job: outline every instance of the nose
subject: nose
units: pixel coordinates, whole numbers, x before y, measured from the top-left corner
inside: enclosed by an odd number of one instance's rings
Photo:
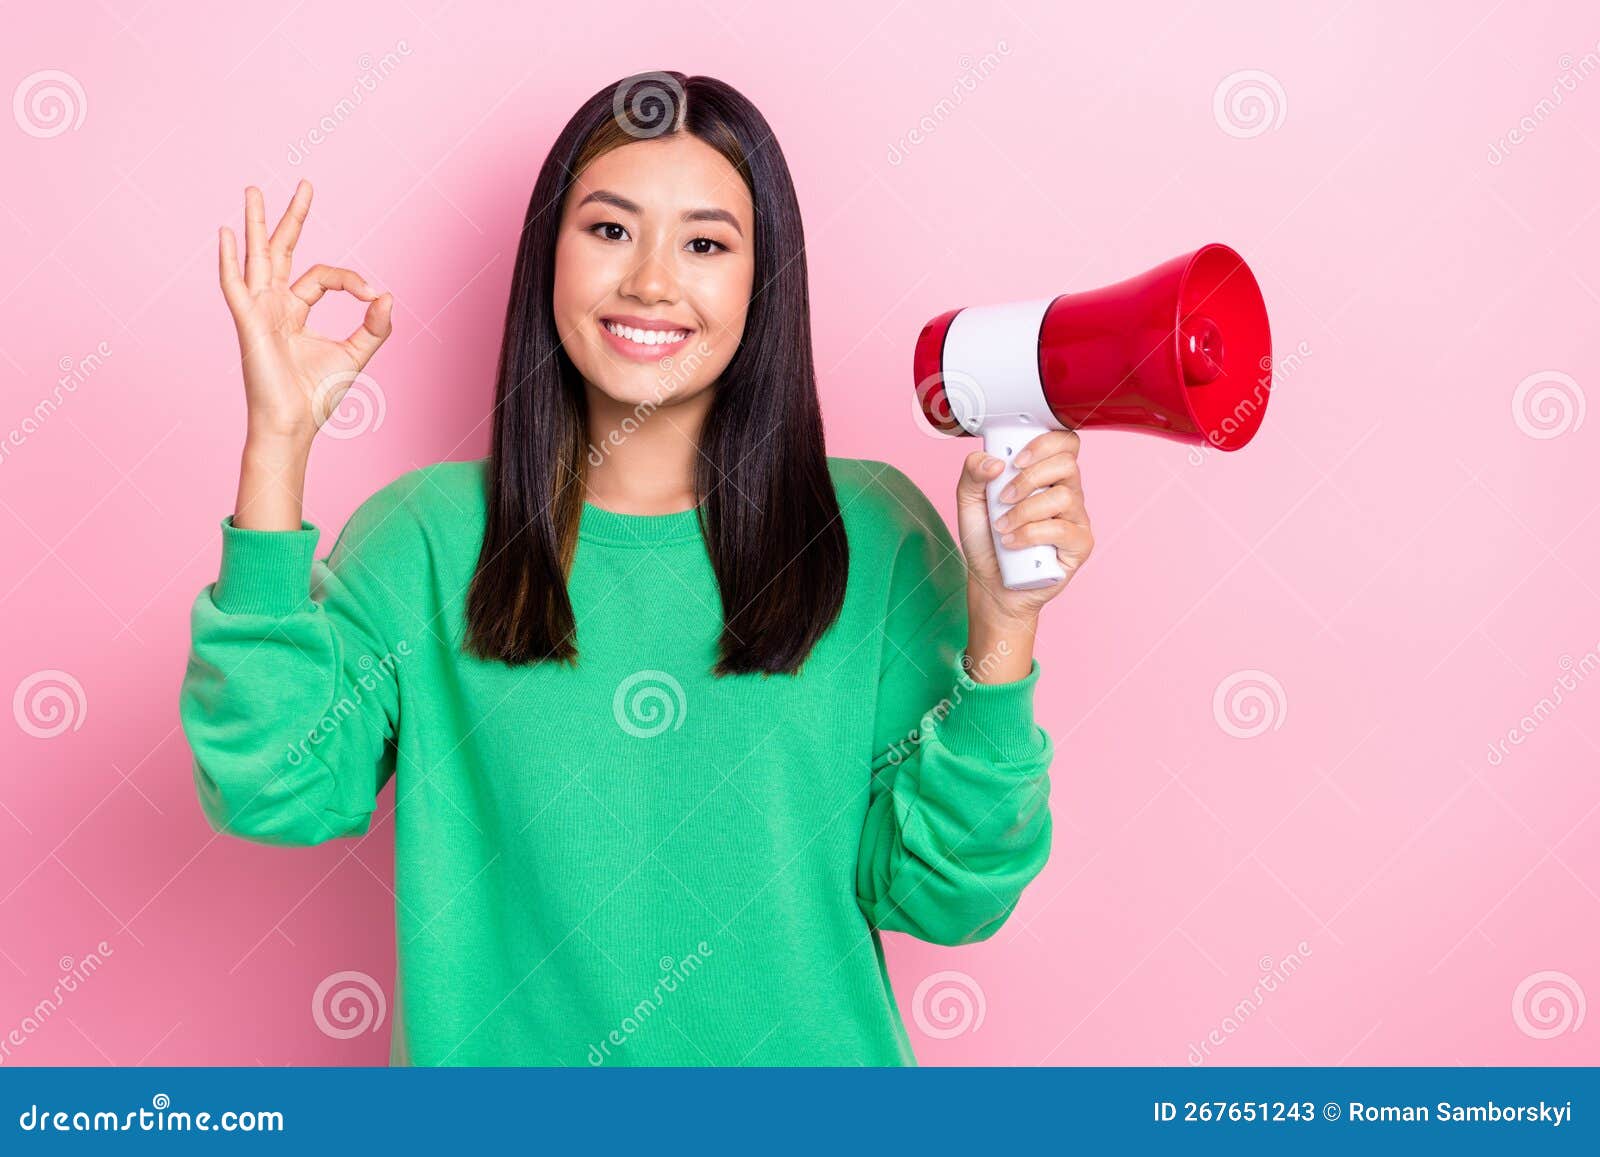
[[[662,246],[658,243],[641,248],[641,255],[637,263],[630,271],[619,288],[623,294],[646,304],[673,301],[677,292],[675,276],[671,261],[662,251]]]

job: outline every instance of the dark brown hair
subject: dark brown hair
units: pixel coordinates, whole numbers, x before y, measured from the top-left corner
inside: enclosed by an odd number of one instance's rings
[[[486,529],[467,603],[468,649],[479,657],[521,664],[545,660],[576,661],[575,621],[565,579],[577,547],[587,460],[587,407],[582,378],[559,342],[553,311],[555,248],[566,194],[585,164],[615,147],[667,133],[690,133],[720,152],[746,181],[754,207],[754,285],[741,344],[717,381],[701,434],[695,481],[700,524],[721,592],[723,626],[714,673],[795,673],[842,608],[848,570],[848,545],[827,463],[814,368],[803,232],[795,190],[782,153],[761,113],[733,87],[710,77],[660,72],[631,76],[592,95],[570,119],[549,152],[534,185],[516,258],[498,368]]]

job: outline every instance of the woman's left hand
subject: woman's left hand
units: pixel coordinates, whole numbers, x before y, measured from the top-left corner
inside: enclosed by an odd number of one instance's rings
[[[1053,543],[1066,578],[1036,590],[1011,590],[1004,587],[996,555],[986,495],[987,484],[1002,472],[1003,463],[980,449],[967,456],[958,488],[958,525],[969,574],[969,615],[993,615],[997,620],[1025,623],[1036,619],[1042,606],[1061,593],[1093,551],[1093,538],[1084,500],[1078,456],[1081,439],[1075,431],[1051,430],[1034,437],[1015,458],[1019,472],[1000,496],[1001,502],[1017,502],[997,524],[1002,531],[1014,535],[1007,548]]]

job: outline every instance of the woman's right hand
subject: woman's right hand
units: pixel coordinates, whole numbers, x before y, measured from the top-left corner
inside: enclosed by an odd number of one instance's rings
[[[248,440],[309,448],[310,443],[356,377],[392,331],[392,294],[378,294],[360,275],[348,269],[316,264],[291,284],[291,258],[312,200],[311,184],[302,179],[281,221],[268,238],[262,191],[253,186],[246,188],[246,262],[241,275],[233,231],[225,226],[220,229],[220,285],[236,326],[247,398]],[[369,304],[362,325],[343,340],[325,337],[305,328],[309,310],[329,290],[342,290]]]

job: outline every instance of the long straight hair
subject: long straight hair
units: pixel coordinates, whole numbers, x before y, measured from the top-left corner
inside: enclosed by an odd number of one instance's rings
[[[467,603],[469,651],[514,665],[547,660],[576,663],[575,619],[565,580],[576,551],[589,456],[585,383],[559,341],[553,310],[555,250],[566,194],[586,165],[612,148],[670,133],[689,133],[719,151],[747,183],[754,209],[754,287],[739,348],[714,385],[696,457],[697,516],[721,593],[723,622],[714,674],[796,673],[843,606],[849,563],[847,540],[828,467],[813,359],[803,231],[797,198],[784,157],[764,117],[740,92],[711,77],[659,72],[633,75],[592,95],[566,124],[540,170],[529,204],[515,263],[498,368],[486,529]]]

